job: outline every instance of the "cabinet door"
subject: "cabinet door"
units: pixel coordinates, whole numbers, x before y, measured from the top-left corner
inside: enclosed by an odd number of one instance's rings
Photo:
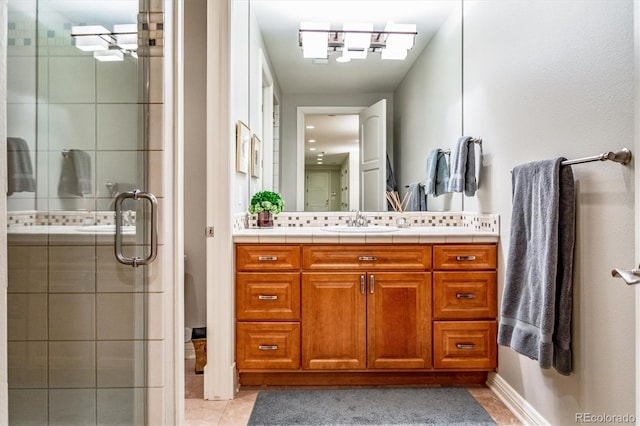
[[[365,273],[302,273],[302,347],[302,369],[362,369],[366,367],[366,296],[364,287]]]
[[[367,277],[368,307],[368,368],[430,368],[432,363],[431,348],[431,273],[369,273]]]

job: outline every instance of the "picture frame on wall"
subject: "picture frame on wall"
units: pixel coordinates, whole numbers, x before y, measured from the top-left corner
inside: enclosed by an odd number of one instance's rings
[[[240,173],[248,173],[249,169],[249,161],[251,145],[251,130],[245,123],[240,120],[237,122],[236,133],[236,171]]]
[[[262,159],[261,150],[261,141],[257,135],[253,134],[252,139],[251,148],[252,146],[251,155],[251,176],[254,177],[259,178],[261,174]]]

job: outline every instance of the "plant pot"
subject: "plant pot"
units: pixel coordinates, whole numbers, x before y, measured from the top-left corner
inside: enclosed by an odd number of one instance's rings
[[[258,213],[257,225],[258,227],[269,228],[273,227],[273,217],[272,213],[265,211]]]

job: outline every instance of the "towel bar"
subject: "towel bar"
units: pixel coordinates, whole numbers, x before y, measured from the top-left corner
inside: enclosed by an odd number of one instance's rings
[[[630,150],[626,148],[623,148],[619,151],[613,152],[611,151],[589,157],[587,157],[571,160],[566,160],[561,162],[562,166],[585,163],[589,162],[600,161],[607,161],[607,160],[619,163],[623,165],[628,165],[632,158],[632,154]],[[512,173],[513,169],[510,170]]]

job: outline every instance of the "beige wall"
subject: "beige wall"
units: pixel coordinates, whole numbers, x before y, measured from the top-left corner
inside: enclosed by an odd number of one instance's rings
[[[500,272],[499,285],[501,291],[508,245],[511,210],[510,169],[521,163],[556,157],[579,158],[625,147],[634,148],[634,98],[633,1],[629,0],[539,2],[535,1],[465,0],[464,29],[464,133],[484,138],[484,169],[477,198],[465,199],[465,209],[501,214]],[[567,378],[551,370],[541,370],[534,361],[501,346],[499,353],[499,375],[551,424],[573,424],[576,413],[635,414],[635,315],[634,290],[609,274],[613,266],[635,266],[634,244],[634,167],[605,162],[573,166],[578,193],[574,280],[573,348],[574,373]]]
[[[184,150],[185,165],[184,170],[184,197],[185,211],[184,235],[186,260],[185,267],[185,327],[204,327],[206,323],[206,260],[205,256],[206,194],[205,177],[206,173],[206,92],[201,88],[206,87],[206,29],[206,0],[191,0],[184,3],[185,17],[185,50],[184,73],[185,77],[184,100],[185,143]]]

